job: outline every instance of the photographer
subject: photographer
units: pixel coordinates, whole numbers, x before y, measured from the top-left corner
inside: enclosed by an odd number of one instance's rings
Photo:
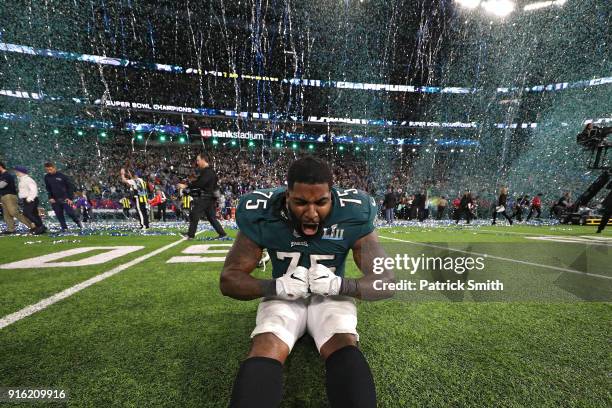
[[[203,216],[205,216],[217,233],[219,239],[228,236],[217,219],[215,206],[218,196],[217,177],[209,164],[209,157],[204,153],[200,153],[196,159],[196,163],[199,170],[199,174],[197,178],[187,185],[183,184],[178,184],[178,188],[188,189],[188,194],[193,197],[193,201],[189,219],[190,224],[186,236],[190,239],[194,239],[199,219]]]

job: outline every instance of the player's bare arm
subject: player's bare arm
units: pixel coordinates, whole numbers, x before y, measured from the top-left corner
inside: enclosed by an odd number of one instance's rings
[[[263,297],[274,291],[274,281],[257,279],[251,276],[252,271],[256,268],[258,262],[261,258],[262,250],[258,245],[246,236],[239,232],[226,258],[221,275],[220,283],[220,287],[222,294],[239,300],[250,300]]]
[[[356,241],[352,249],[354,261],[364,275],[361,279],[343,279],[340,294],[351,296],[364,300],[379,300],[389,298],[393,296],[394,292],[387,290],[374,290],[374,281],[381,281],[384,283],[389,283],[394,281],[394,271],[386,268],[383,273],[377,274],[373,272],[374,259],[387,256],[379,241],[376,232],[374,231]],[[382,286],[387,288],[387,285]]]

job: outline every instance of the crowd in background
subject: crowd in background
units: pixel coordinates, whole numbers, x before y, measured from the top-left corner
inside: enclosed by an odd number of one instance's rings
[[[65,154],[57,166],[73,181],[75,194],[74,206],[82,221],[89,221],[97,210],[126,210],[126,201],[131,195],[119,176],[121,167],[136,172],[146,183],[150,203],[157,217],[163,220],[172,212],[178,218],[184,217],[187,205],[177,185],[195,174],[194,159],[199,149],[191,145],[178,146],[158,145],[135,149],[129,144],[105,144],[100,146],[95,158],[85,154]],[[363,156],[350,152],[326,154],[324,150],[317,153],[332,164],[335,184],[345,188],[357,188],[368,192],[377,199],[381,211],[380,216],[391,222],[396,219],[417,220],[433,219],[490,218],[492,209],[496,207],[496,193],[488,180],[475,177],[463,179],[458,175],[452,183],[449,179],[434,180],[426,185],[411,185],[411,167],[401,162]],[[227,142],[208,148],[220,190],[219,209],[221,218],[231,218],[233,209],[242,195],[256,189],[272,188],[284,185],[290,163],[300,155],[309,154],[291,149],[275,149],[256,147],[234,147]],[[542,217],[542,208],[546,217],[554,216],[562,207],[571,205],[571,197],[543,197],[536,192],[509,194],[506,207],[513,219],[520,221],[533,215],[533,200],[538,199],[536,218]],[[49,208],[43,194],[41,206]]]
[[[78,156],[66,157],[64,161],[65,173],[70,174],[78,191],[82,191],[89,199],[93,208],[120,208],[120,201],[125,195],[127,191],[119,176],[120,168],[131,169],[138,172],[147,183],[151,196],[160,189],[168,199],[175,200],[179,198],[178,183],[185,180],[194,173],[193,161],[197,152],[189,148],[157,146],[151,147],[144,151],[138,150],[132,151],[130,146],[110,145],[103,148],[97,161],[87,157]],[[298,156],[257,148],[232,148],[228,146],[219,146],[212,153],[213,160],[212,165],[218,177],[218,184],[222,198],[220,203],[223,208],[234,206],[240,196],[255,189],[274,188],[284,184],[289,165]],[[334,164],[334,176],[336,184],[370,191],[373,185],[365,162],[347,153],[342,160]],[[98,163],[92,169],[91,162]]]

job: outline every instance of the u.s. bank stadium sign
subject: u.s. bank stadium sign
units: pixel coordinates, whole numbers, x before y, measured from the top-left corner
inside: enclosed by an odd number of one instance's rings
[[[254,133],[250,131],[245,132],[235,131],[218,131],[213,129],[207,128],[201,128],[200,133],[203,138],[207,138],[211,137],[218,138],[235,138],[239,139],[260,140],[264,140],[264,134],[260,133]]]

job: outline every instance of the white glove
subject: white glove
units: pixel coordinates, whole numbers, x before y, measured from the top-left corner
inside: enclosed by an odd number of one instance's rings
[[[311,293],[327,296],[338,295],[341,287],[342,278],[336,275],[327,267],[321,264],[317,264],[308,270],[308,281]]]
[[[301,266],[299,266],[292,269],[289,269],[286,274],[276,279],[276,292],[278,297],[289,299],[295,299],[308,296],[308,269]]]

